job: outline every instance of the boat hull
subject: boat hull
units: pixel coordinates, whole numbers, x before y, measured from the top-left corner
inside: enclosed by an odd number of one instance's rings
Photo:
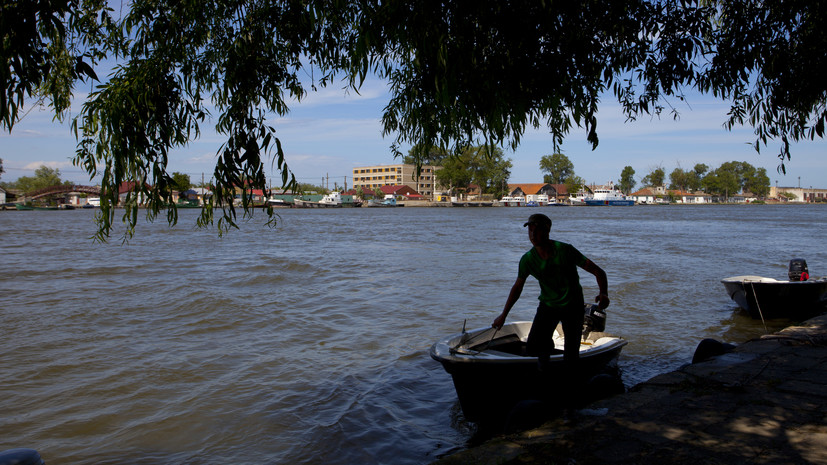
[[[292,207],[295,208],[340,208],[343,206],[340,204],[335,204],[309,201],[298,199],[294,199]]]
[[[827,309],[827,278],[797,282],[793,281],[782,281],[756,276],[737,276],[724,279],[721,281],[731,299],[740,307],[747,311],[751,317],[768,319],[777,318],[788,318],[792,319],[805,318],[821,313]]]
[[[491,327],[445,338],[432,346],[430,352],[431,357],[441,363],[446,372],[450,374],[464,415],[470,421],[479,421],[488,417],[495,411],[505,411],[522,400],[536,400],[553,399],[562,387],[559,375],[563,368],[562,337],[555,336],[555,346],[560,348],[551,356],[548,371],[542,375],[538,370],[537,357],[514,354],[513,348],[517,346],[523,347],[532,322],[517,322],[504,326],[496,335]],[[580,358],[575,378],[583,384],[593,377],[602,373],[617,359],[626,341],[603,333],[592,333],[585,344],[581,344]],[[482,341],[483,350],[477,352],[474,347],[462,344],[463,338]]]
[[[590,206],[632,206],[636,203],[632,200],[607,200],[589,199],[584,200],[585,205]]]

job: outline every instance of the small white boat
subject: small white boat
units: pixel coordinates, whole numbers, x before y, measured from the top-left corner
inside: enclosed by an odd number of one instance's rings
[[[526,203],[527,207],[531,202],[535,206],[546,206],[550,203],[548,195],[544,194],[533,194],[526,196]]]
[[[337,192],[333,192],[324,196],[319,202],[321,204],[325,206],[332,207],[342,207],[342,200],[341,193]]]
[[[486,417],[496,403],[513,403],[520,400],[535,399],[544,395],[539,391],[545,385],[541,382],[537,357],[525,355],[525,346],[532,322],[522,321],[507,324],[498,331],[490,327],[451,335],[437,342],[429,349],[432,359],[439,361],[452,378],[465,417],[472,422]],[[580,343],[579,378],[586,381],[603,372],[610,363],[616,360],[627,341],[603,332],[588,332]],[[551,355],[549,369],[552,373],[562,368],[564,340],[559,326],[554,336],[555,353]]]
[[[586,205],[585,201],[589,196],[586,191],[582,189],[576,193],[570,194],[568,201],[568,205],[578,206]]]
[[[526,202],[526,198],[517,196],[514,197],[510,196],[503,196],[499,202],[500,205],[508,207],[517,206],[517,207],[521,206],[525,206]]]
[[[290,208],[292,205],[292,203],[280,198],[269,198],[267,201],[267,205],[272,207],[275,208]]]
[[[396,199],[392,194],[387,194],[384,199],[380,200],[370,199],[367,205],[369,207],[401,207],[405,205],[396,202],[398,201]]]

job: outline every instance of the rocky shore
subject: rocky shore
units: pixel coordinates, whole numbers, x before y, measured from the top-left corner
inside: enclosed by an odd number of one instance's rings
[[[555,419],[538,428],[489,440],[483,444],[441,459],[434,463],[442,465],[469,464],[646,464],[665,463],[670,465],[727,464],[827,464],[827,315],[822,315],[776,333],[743,343],[731,351],[705,361],[687,365],[676,371],[660,375],[635,386],[626,393],[594,403],[566,418]]]

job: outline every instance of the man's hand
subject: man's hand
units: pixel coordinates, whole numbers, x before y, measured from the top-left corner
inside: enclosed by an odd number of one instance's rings
[[[602,310],[608,307],[610,303],[610,300],[607,294],[600,294],[595,298],[595,302],[598,303],[598,308]]]
[[[492,324],[492,327],[498,330],[502,328],[505,322],[506,317],[506,313],[502,313],[496,318]]]

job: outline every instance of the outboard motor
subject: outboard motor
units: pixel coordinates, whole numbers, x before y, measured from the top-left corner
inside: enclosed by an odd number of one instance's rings
[[[795,258],[790,261],[788,275],[790,281],[806,281],[809,277],[807,265],[805,259],[801,258]]]
[[[605,329],[606,317],[606,313],[599,309],[598,305],[594,304],[585,304],[584,327],[583,333],[585,337],[591,332],[603,332]]]

